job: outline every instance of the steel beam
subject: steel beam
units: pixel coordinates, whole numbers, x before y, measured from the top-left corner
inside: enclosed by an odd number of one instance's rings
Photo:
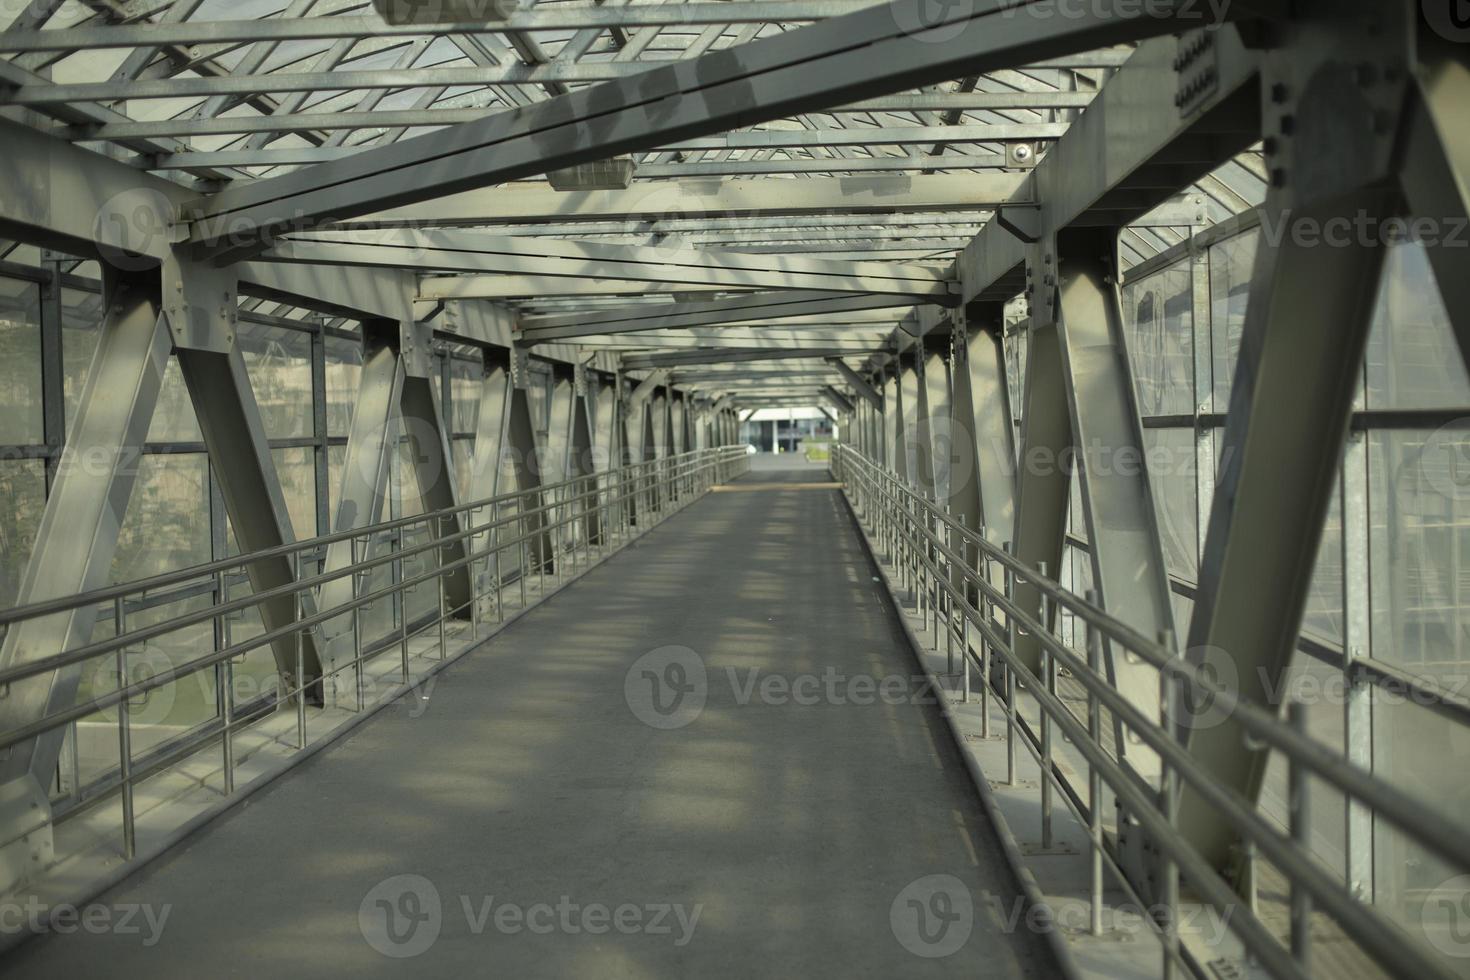
[[[1105,228],[1058,232],[1055,252],[1042,257],[1046,268],[1056,263],[1055,319],[1084,518],[1090,549],[1093,587],[1103,608],[1142,634],[1175,646],[1172,593],[1151,485],[1132,369],[1122,319],[1115,232]],[[1161,720],[1158,670],[1105,644],[1105,663],[1112,686],[1155,724]],[[1117,756],[1148,782],[1158,781],[1159,758],[1118,722],[1115,729]],[[1060,578],[1060,564],[1049,567],[1052,578]]]
[[[368,527],[381,521],[389,489],[389,471],[396,446],[395,418],[401,399],[404,373],[396,348],[400,324],[388,321],[364,321],[362,365],[341,475],[336,509],[331,529],[334,534]],[[355,691],[356,672],[345,667],[355,656],[351,633],[351,616],[341,616],[323,622],[325,667],[341,680],[338,686]],[[353,594],[352,576],[342,576],[325,583],[318,593],[319,608],[333,609],[350,602]],[[370,556],[355,552],[351,539],[328,544],[323,569],[325,573],[336,572]]]
[[[290,227],[307,227],[487,186],[617,154],[644,150],[745,125],[957,77],[1198,26],[1199,7],[1181,0],[1152,5],[1148,10],[1122,0],[1102,0],[1080,16],[1016,17],[991,2],[950,6],[936,18],[920,12],[923,0],[898,1],[639,74],[633,79],[583,89],[557,99],[367,151],[320,166],[225,190],[192,204],[189,244],[207,255],[240,257],[265,249],[270,236]],[[261,79],[242,79],[258,92]],[[334,74],[332,87],[351,86]],[[1058,0],[1040,0],[1034,7],[1046,8]]]
[[[847,383],[851,386],[858,396],[881,408],[882,398],[879,392],[855,371],[840,357],[832,357],[827,359],[828,363],[839,372]]]
[[[567,315],[522,317],[519,324],[522,340],[529,344],[595,335],[678,329],[732,323],[747,323],[796,317],[822,316],[838,319],[850,312],[880,309],[905,309],[924,301],[921,297],[886,294],[862,295],[801,291],[785,291],[773,293],[758,293],[721,300],[607,307]],[[659,338],[653,337],[648,342],[655,345]]]
[[[637,181],[626,190],[558,191],[545,182],[524,182],[456,194],[398,209],[373,213],[339,222],[335,227],[356,228],[480,226],[516,222],[665,221],[672,219],[754,216],[824,215],[833,212],[869,214],[947,212],[990,208],[998,204],[1014,204],[1026,180],[1020,172],[968,175],[875,176],[795,182],[760,180],[719,180]]]
[[[801,350],[763,349],[703,349],[650,354],[626,355],[621,359],[624,369],[635,370],[662,367],[674,367],[691,364],[732,363],[767,360],[823,359],[830,356],[840,355],[846,352],[829,348],[818,348]]]
[[[1049,309],[1034,312],[1027,339],[1019,472],[1015,488],[1016,508],[1014,533],[1009,542],[1014,554],[1030,568],[1045,568],[1054,578],[1061,566],[1065,536],[1065,521],[1069,498],[1069,465],[1074,445],[1059,332]],[[1033,674],[1040,671],[1040,647],[1034,635],[1018,630],[1015,645],[1016,655]],[[1015,601],[1031,617],[1041,621],[1041,596],[1033,585],[1017,582]]]
[[[943,274],[925,266],[884,263],[863,263],[675,247],[624,246],[528,237],[515,238],[458,231],[389,230],[314,232],[279,242],[263,257],[272,261],[471,273],[537,274],[599,279],[622,279],[698,286],[881,293],[947,298],[951,291]]]

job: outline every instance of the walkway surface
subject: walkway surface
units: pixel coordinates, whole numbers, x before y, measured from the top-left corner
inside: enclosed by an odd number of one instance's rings
[[[692,505],[444,672],[430,688],[396,704],[99,900],[116,911],[139,905],[133,932],[77,930],[29,941],[2,964],[8,977],[280,976],[743,977],[1055,976],[1045,943],[1027,930],[1016,889],[941,718],[917,682],[905,639],[836,491],[820,487],[827,471],[767,460],[739,482]]]

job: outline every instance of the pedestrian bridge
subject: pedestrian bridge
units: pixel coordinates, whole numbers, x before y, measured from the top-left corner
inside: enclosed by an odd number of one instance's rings
[[[726,976],[1470,980],[1470,99],[1470,27],[1462,0],[20,0],[0,4],[0,968],[2,976]]]

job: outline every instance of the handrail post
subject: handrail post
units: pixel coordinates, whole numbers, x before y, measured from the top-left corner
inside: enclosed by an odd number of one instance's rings
[[[1016,588],[1016,577],[1014,571],[1008,564],[1005,570],[1005,596],[1007,600],[1007,644],[1009,656],[1005,665],[1005,704],[1007,719],[1007,785],[1016,786],[1016,739],[1017,719],[1015,667],[1009,658],[1015,656],[1017,629],[1013,612]],[[1013,556],[1012,544],[1008,541],[1005,545],[1006,553]]]
[[[1041,751],[1041,824],[1042,850],[1049,851],[1053,845],[1052,726],[1051,713],[1038,698]],[[1048,643],[1039,637],[1041,683],[1049,695],[1055,696],[1055,661]],[[1043,593],[1041,630],[1044,635],[1050,632],[1054,599]],[[1042,578],[1047,578],[1047,564],[1043,562],[1038,564],[1038,572]]]
[[[306,743],[306,720],[305,705],[307,693],[304,672],[304,640],[305,628],[300,625],[305,616],[304,611],[303,594],[299,585],[303,577],[302,570],[302,557],[299,551],[295,555],[295,579],[298,584],[293,593],[294,603],[294,616],[296,628],[293,632],[295,640],[295,682],[297,745],[298,749],[304,748]],[[325,687],[325,676],[321,681]]]
[[[228,797],[234,790],[233,743],[232,739],[234,687],[233,682],[233,658],[227,657],[218,663],[216,673],[216,682],[222,718],[222,763],[224,792]],[[215,571],[215,600],[218,605],[227,601],[227,589],[224,571]],[[221,644],[220,649],[228,647],[225,617],[222,613],[215,617],[216,642]]]
[[[1161,849],[1159,856],[1163,915],[1163,978],[1172,980],[1180,953],[1179,922],[1179,871],[1177,863],[1167,851]],[[1163,814],[1172,833],[1178,833],[1178,818],[1180,779],[1178,769],[1161,755],[1160,794]],[[1166,737],[1177,738],[1180,729],[1178,712],[1180,703],[1178,685],[1175,678],[1166,670],[1159,670],[1161,720],[1166,730]],[[1173,631],[1163,630],[1158,634],[1158,642],[1165,649],[1173,649]],[[1293,904],[1293,943],[1295,947],[1295,904]],[[1293,898],[1298,889],[1293,885]]]
[[[120,697],[118,703],[118,734],[124,858],[130,860],[135,856],[136,839],[134,801],[131,766],[130,697],[125,646],[118,646],[115,657],[118,689]],[[114,599],[115,636],[122,636],[126,631],[124,601],[122,595]]]
[[[1088,793],[1090,861],[1090,931],[1093,936],[1101,936],[1103,932],[1102,909],[1104,887],[1103,870],[1102,776],[1097,766],[1089,765]],[[1102,677],[1102,657],[1100,632],[1089,617],[1084,617],[1085,641],[1088,668],[1093,680]],[[1102,745],[1101,706],[1093,684],[1089,683],[1087,689],[1087,716],[1089,737],[1095,745]],[[1096,606],[1099,597],[1095,590],[1087,590],[1085,597],[1089,605]]]
[[[436,580],[439,620],[438,629],[439,659],[443,662],[447,657],[447,638],[446,634],[448,614],[444,584],[446,559],[445,542],[447,535],[444,529],[445,522],[452,516],[447,514],[441,514],[437,522],[439,526],[438,571]]]
[[[360,712],[365,709],[364,680],[364,662],[360,598],[364,572],[354,571],[351,576],[350,583],[351,595],[353,603],[352,616],[352,631],[356,710]],[[355,534],[349,541],[350,553],[350,563],[355,567],[360,561],[358,546],[359,539]]]

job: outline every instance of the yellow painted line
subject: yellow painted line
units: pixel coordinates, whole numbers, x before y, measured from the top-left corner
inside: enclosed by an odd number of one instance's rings
[[[813,483],[760,483],[725,485],[718,485],[711,487],[711,492],[733,492],[803,490],[820,490],[841,489],[844,484],[837,482]]]

